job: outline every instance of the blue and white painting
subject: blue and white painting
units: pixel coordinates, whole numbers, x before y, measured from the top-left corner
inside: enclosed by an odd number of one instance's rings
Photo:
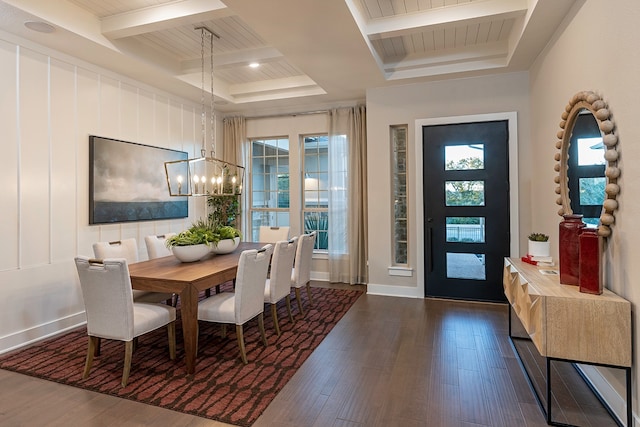
[[[89,140],[90,167],[89,224],[98,224],[171,219],[188,217],[188,202],[186,197],[173,197],[169,195],[164,165],[168,161],[182,160],[187,159],[187,152],[178,151],[90,135]]]

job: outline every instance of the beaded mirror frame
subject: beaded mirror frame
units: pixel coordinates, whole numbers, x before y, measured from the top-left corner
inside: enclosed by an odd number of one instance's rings
[[[556,148],[560,151],[554,155],[556,162],[555,169],[558,174],[555,179],[557,186],[555,191],[559,196],[555,202],[562,207],[558,211],[558,215],[572,214],[568,182],[568,153],[572,131],[579,113],[584,109],[589,110],[596,120],[602,135],[605,152],[605,175],[606,179],[605,192],[605,197],[598,227],[598,235],[605,237],[611,236],[611,226],[615,221],[615,212],[618,207],[617,197],[620,192],[620,187],[617,181],[621,173],[618,163],[619,154],[617,149],[618,139],[614,122],[607,104],[601,96],[591,91],[582,91],[575,94],[568,103],[561,117],[560,130],[557,134]]]

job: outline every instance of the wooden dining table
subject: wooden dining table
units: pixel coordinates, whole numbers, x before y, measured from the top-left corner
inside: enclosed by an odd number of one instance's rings
[[[210,254],[196,262],[183,263],[172,255],[140,262],[129,264],[129,272],[133,289],[178,294],[180,299],[180,306],[187,374],[195,374],[198,342],[198,302],[201,291],[209,289],[235,278],[240,255],[243,250],[262,248],[265,243],[241,242],[234,252],[227,254]]]

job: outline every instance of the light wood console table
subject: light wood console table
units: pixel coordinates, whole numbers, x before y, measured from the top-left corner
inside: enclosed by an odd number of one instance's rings
[[[553,422],[551,416],[551,381],[550,374],[552,360],[624,369],[626,374],[627,426],[632,426],[631,374],[632,354],[631,303],[605,288],[603,295],[580,294],[578,286],[560,285],[558,274],[550,275],[543,274],[536,266],[515,259],[505,258],[503,278],[504,291],[509,303],[509,336],[512,340],[517,337],[512,336],[511,313],[516,315],[541,356],[545,357],[546,361],[547,404],[545,409],[537,395],[538,400],[546,416],[548,425],[566,425]]]

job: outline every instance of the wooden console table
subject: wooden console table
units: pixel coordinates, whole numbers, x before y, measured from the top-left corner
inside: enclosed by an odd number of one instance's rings
[[[603,295],[580,294],[578,286],[560,285],[558,274],[552,275],[543,274],[537,267],[512,258],[505,258],[503,278],[504,292],[510,304],[509,323],[509,337],[513,339],[511,327],[511,309],[518,318],[541,356],[546,357],[547,367],[547,408],[537,398],[546,416],[548,425],[564,425],[551,421],[551,394],[550,369],[552,360],[624,369],[626,374],[627,402],[627,425],[632,426],[631,374],[632,354],[631,303],[605,288]]]

